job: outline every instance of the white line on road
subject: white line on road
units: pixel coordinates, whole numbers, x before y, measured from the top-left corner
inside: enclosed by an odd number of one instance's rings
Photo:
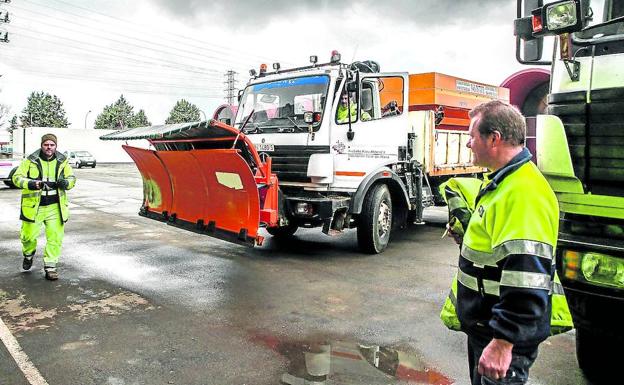
[[[24,353],[19,344],[1,318],[0,319],[0,338],[26,378],[31,385],[49,385],[41,375],[37,369],[32,363],[26,354]]]

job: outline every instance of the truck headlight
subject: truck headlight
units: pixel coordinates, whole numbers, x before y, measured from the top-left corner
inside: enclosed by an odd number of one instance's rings
[[[624,259],[600,253],[592,252],[580,252],[569,250],[563,250],[563,274],[566,278],[579,281],[585,281],[597,285],[624,289]]]
[[[546,23],[549,31],[556,31],[573,26],[577,24],[577,9],[574,1],[568,1],[552,5],[546,7]]]

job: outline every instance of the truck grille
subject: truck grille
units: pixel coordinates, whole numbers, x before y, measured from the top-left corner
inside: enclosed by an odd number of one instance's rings
[[[310,182],[310,178],[307,175],[308,162],[312,154],[330,153],[330,146],[304,146],[276,145],[274,151],[266,153],[272,158],[272,170],[277,176],[279,181],[290,182]]]
[[[583,184],[586,191],[594,194],[624,197],[624,88],[612,88],[591,91],[591,103],[586,103],[586,91],[555,94],[550,95],[548,101],[548,113],[560,117],[564,125],[575,175]]]
[[[586,237],[594,242],[608,244],[618,244],[621,249],[624,250],[624,220],[622,219],[601,217],[576,214],[564,213],[560,220],[560,233],[566,235],[566,237],[574,239],[579,236]]]

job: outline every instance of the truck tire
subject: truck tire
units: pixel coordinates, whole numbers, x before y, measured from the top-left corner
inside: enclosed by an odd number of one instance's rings
[[[618,359],[619,355],[614,353],[621,349],[621,344],[623,340],[606,335],[597,330],[593,330],[584,328],[576,328],[576,349],[577,359],[579,366],[586,378],[593,382],[600,383],[612,377],[613,372],[604,369],[616,367],[620,364]]]
[[[358,219],[357,233],[358,245],[361,251],[371,254],[377,254],[383,252],[386,248],[388,244],[392,227],[392,202],[390,192],[386,184],[377,184],[367,194],[364,200],[361,212]]]
[[[8,180],[6,180],[4,181],[5,185],[12,189],[18,188],[16,187],[12,181],[12,178],[17,169],[17,166],[10,171],[10,172],[8,176]]]
[[[285,226],[284,226],[268,228],[266,229],[268,233],[274,237],[279,238],[287,238],[292,236],[297,231],[298,227],[297,225],[289,224]]]

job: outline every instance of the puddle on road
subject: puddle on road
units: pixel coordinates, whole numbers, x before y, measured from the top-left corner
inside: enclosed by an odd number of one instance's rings
[[[256,343],[263,344],[289,360],[288,371],[281,376],[281,384],[292,385],[319,384],[326,385],[338,384],[343,385],[410,384],[417,385],[451,385],[455,381],[428,365],[423,358],[413,353],[408,353],[392,348],[374,345],[366,345],[353,342],[341,341],[303,342],[285,342],[271,336],[261,335],[256,335],[251,339]]]

